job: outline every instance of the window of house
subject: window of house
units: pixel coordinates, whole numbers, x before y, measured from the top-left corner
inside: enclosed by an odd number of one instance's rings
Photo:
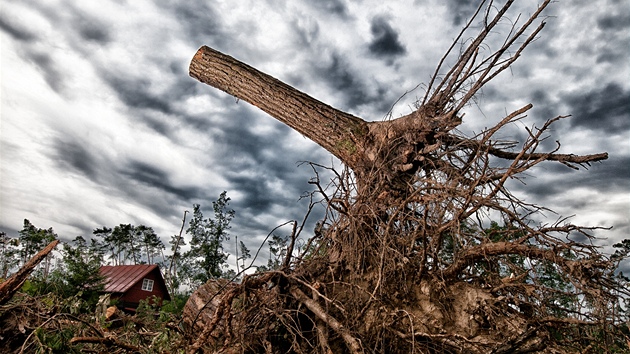
[[[148,291],[152,291],[153,289],[154,281],[150,279],[145,279],[147,278],[143,279],[142,288],[142,290]]]

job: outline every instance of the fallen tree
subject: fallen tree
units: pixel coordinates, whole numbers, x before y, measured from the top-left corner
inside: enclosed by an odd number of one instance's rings
[[[57,246],[60,241],[58,240],[54,240],[36,254],[27,262],[14,274],[0,284],[0,305],[2,305],[9,301],[13,296],[22,286],[28,278],[31,273],[41,261],[45,259],[53,249]]]
[[[455,129],[462,123],[463,110],[483,86],[510,67],[545,26],[542,14],[551,1],[545,1],[520,25],[518,19],[496,49],[488,43],[498,23],[509,15],[513,0],[500,6],[491,1],[482,3],[444,56],[415,111],[397,119],[371,122],[335,109],[231,57],[205,46],[200,48],[190,64],[190,76],[256,106],[327,149],[347,166],[343,171],[331,170],[336,177],[326,184],[319,179],[318,169],[326,168],[312,164],[316,175],[312,183],[327,205],[327,227],[311,238],[301,254],[290,246],[280,270],[245,276],[241,284],[209,282],[192,295],[183,318],[190,331],[191,351],[247,352],[456,353],[572,352],[588,349],[628,348],[621,329],[620,299],[629,293],[624,280],[614,274],[620,259],[606,256],[591,243],[593,228],[574,225],[563,219],[535,226],[530,216],[546,209],[523,201],[511,193],[505,184],[543,162],[558,162],[576,170],[608,158],[606,152],[582,156],[558,153],[560,144],[550,151],[540,151],[550,127],[565,115],[549,119],[542,127],[529,127],[525,141],[508,142],[497,138],[505,127],[524,118],[533,105],[528,104],[501,118],[495,125],[474,136],[464,136]],[[482,23],[482,29],[457,52],[455,47],[471,34],[473,23]],[[581,234],[587,242],[576,242],[575,234]],[[442,69],[455,58],[449,70]]]

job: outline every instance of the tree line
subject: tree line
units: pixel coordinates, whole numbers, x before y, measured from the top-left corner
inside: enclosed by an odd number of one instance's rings
[[[56,255],[51,253],[37,268],[27,286],[36,293],[56,292],[65,297],[73,296],[79,293],[87,300],[96,301],[98,294],[103,288],[103,280],[99,273],[99,268],[104,265],[158,264],[172,296],[180,295],[185,298],[197,287],[214,278],[238,278],[238,271],[246,268],[246,260],[251,258],[251,253],[242,241],[237,242],[236,257],[237,270],[230,268],[227,263],[230,254],[225,251],[224,244],[230,240],[229,230],[236,211],[229,208],[230,199],[224,190],[212,204],[212,217],[205,217],[200,204],[194,204],[192,214],[185,230],[186,216],[185,211],[180,234],[171,236],[167,246],[151,227],[145,225],[121,224],[111,227],[105,226],[93,229],[91,237],[77,236],[70,241],[62,242],[63,246]],[[36,226],[28,219],[24,219],[23,227],[15,238],[0,232],[0,277],[4,280],[49,243],[59,238],[53,228],[43,229]],[[274,234],[269,243],[270,251],[276,259],[270,258],[266,266],[259,267],[261,271],[277,267],[286,246],[286,238]]]

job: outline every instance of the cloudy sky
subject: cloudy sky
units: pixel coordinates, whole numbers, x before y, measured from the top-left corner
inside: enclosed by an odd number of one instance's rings
[[[91,235],[91,229],[125,223],[151,225],[165,242],[179,231],[183,212],[197,203],[211,216],[211,203],[225,189],[236,212],[232,233],[254,250],[273,227],[291,219],[302,220],[307,204],[298,197],[308,190],[313,171],[297,162],[306,160],[328,165],[335,162],[329,153],[255,108],[188,77],[188,65],[199,46],[206,45],[233,56],[337,108],[371,121],[382,119],[400,96],[429,79],[439,60],[478,2],[465,0],[393,1],[371,0],[267,1],[152,1],[4,0],[0,12],[1,59],[0,174],[0,230],[15,237],[25,217],[40,228],[52,227],[64,239]],[[572,216],[575,224],[614,227],[610,232],[597,232],[605,246],[630,236],[630,14],[627,0],[573,1],[555,2],[548,11],[547,27],[516,65],[478,95],[478,105],[467,108],[462,131],[475,131],[492,125],[506,113],[531,102],[535,107],[518,129],[540,123],[557,115],[574,115],[556,125],[550,141],[561,140],[561,152],[585,154],[607,151],[611,158],[579,173],[561,165],[547,164],[533,171],[515,190],[528,201],[544,205],[559,213],[546,215],[549,223],[561,216]],[[423,94],[421,88],[406,95],[393,109],[394,117],[411,112],[413,100]],[[536,1],[518,1],[524,16],[535,10]],[[510,30],[507,20],[500,29]]]

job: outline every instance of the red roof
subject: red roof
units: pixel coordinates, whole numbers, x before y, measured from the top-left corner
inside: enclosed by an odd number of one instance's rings
[[[103,266],[100,268],[100,272],[106,279],[105,292],[118,293],[124,293],[139,281],[152,271],[158,267],[158,266],[154,264],[152,265],[132,265],[110,266]]]

